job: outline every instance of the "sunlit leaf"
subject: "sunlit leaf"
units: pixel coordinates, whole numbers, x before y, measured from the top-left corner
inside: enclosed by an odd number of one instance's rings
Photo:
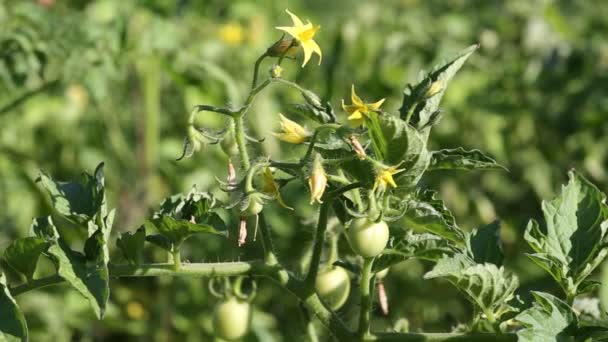
[[[562,188],[562,194],[550,201],[544,201],[542,205],[546,226],[542,230],[536,221],[531,220],[525,232],[525,238],[536,253],[530,255],[533,261],[549,272],[569,296],[574,296],[579,293],[579,287],[608,254],[606,246],[608,242],[608,208],[605,195],[581,175],[575,171],[570,171],[568,184]]]
[[[498,163],[493,159],[487,156],[478,150],[470,150],[468,151],[461,147],[454,149],[446,149],[437,151],[433,151],[428,170],[464,170],[487,169],[497,169],[506,170],[506,168]]]
[[[576,326],[577,322],[576,316],[569,305],[564,302],[560,299],[548,293],[532,291],[535,300],[532,307],[522,312],[515,317],[515,320],[522,324],[524,328],[517,332],[518,340],[522,342],[568,341],[572,340],[568,331],[568,328]]]
[[[415,234],[409,230],[404,232],[392,232],[393,240],[390,245],[375,261],[373,266],[375,270],[382,270],[400,262],[415,258],[420,259],[435,261],[446,255],[454,254],[455,248],[449,244],[448,240],[442,238],[436,235],[427,233],[421,234]]]

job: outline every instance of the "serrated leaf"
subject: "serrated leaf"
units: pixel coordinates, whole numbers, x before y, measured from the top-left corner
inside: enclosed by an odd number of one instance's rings
[[[14,240],[11,243],[6,249],[3,256],[8,265],[25,276],[27,280],[31,280],[35,271],[38,260],[42,252],[46,251],[49,245],[48,242],[41,238],[35,237],[27,237]]]
[[[461,147],[454,149],[445,149],[432,152],[428,170],[465,170],[488,169],[497,169],[506,170],[506,168],[498,163],[493,159],[487,156],[478,150],[470,150],[468,151]]]
[[[576,325],[577,321],[576,317],[570,306],[560,299],[548,293],[532,291],[535,300],[532,307],[518,314],[514,319],[523,325],[523,328],[517,332],[518,340],[522,342],[570,341],[569,337],[568,328]]]
[[[71,250],[64,240],[59,235],[56,228],[49,217],[45,222],[45,231],[51,231],[53,244],[48,248],[48,252],[57,267],[57,273],[86,298],[87,298],[94,312],[99,319],[103,318],[109,296],[109,272],[107,266],[107,246],[103,232],[103,228],[99,228],[85,243],[86,256],[78,252]]]
[[[199,233],[205,233],[219,235],[225,235],[225,233],[217,230],[213,227],[209,225],[194,223],[184,220],[178,220],[168,216],[162,216],[162,217],[150,219],[145,224],[146,227],[154,228],[162,235],[169,239],[174,246],[179,246],[186,239],[192,235]]]
[[[405,200],[405,204],[407,209],[403,217],[407,226],[411,228],[425,230],[460,245],[464,245],[465,241],[465,237],[464,232],[457,226],[453,216],[442,200],[438,198],[436,191],[427,190],[415,192],[411,197]]]
[[[0,273],[0,341],[5,342],[28,342],[28,330],[25,318],[18,305],[12,296],[7,285],[6,279],[2,273]]]
[[[543,230],[534,219],[530,221],[524,235],[527,242],[537,253],[530,255],[533,260],[551,274],[569,296],[574,296],[578,293],[578,287],[602,261],[608,253],[606,246],[608,242],[608,208],[605,195],[581,175],[575,171],[570,171],[568,184],[562,188],[562,194],[550,201],[543,201],[542,207],[544,214],[546,225]]]
[[[109,273],[107,267],[100,267],[95,263],[91,262],[87,262],[87,258],[83,255],[70,249],[61,239],[57,244],[50,247],[48,252],[54,257],[58,265],[58,274],[86,298],[87,298],[94,312],[99,319],[103,318],[109,296]]]
[[[122,233],[120,237],[117,239],[116,244],[123,254],[123,255],[128,262],[134,264],[139,264],[143,263],[143,255],[144,245],[146,240],[146,236],[145,227],[141,226],[136,232],[128,232]]]
[[[173,245],[171,241],[166,237],[164,235],[158,234],[155,234],[151,235],[146,235],[145,240],[169,252],[173,251]]]
[[[497,220],[478,229],[476,229],[466,234],[466,247],[468,255],[477,263],[492,263],[498,266],[502,266],[504,257],[502,250],[502,244],[500,238],[500,222]]]
[[[469,301],[475,305],[478,309],[488,317],[492,317],[492,319],[499,319],[501,314],[508,311],[510,308],[507,303],[514,298],[514,292],[519,285],[518,279],[514,274],[508,273],[503,268],[490,263],[479,264],[475,264],[473,260],[467,256],[462,254],[457,254],[451,257],[447,256],[439,260],[433,269],[424,276],[425,279],[438,278],[445,278],[449,281],[465,295]]]
[[[399,165],[399,168],[405,170],[395,175],[394,179],[400,188],[409,189],[416,185],[429,165],[431,155],[427,149],[426,144],[426,137],[417,130],[400,119],[385,113],[381,115],[374,113],[370,113],[366,119],[366,124],[375,156],[388,165]]]
[[[94,175],[83,173],[80,180],[75,182],[66,182],[56,181],[42,172],[39,179],[41,183],[50,195],[53,206],[57,213],[69,219],[78,223],[84,223],[92,219],[98,212],[105,216],[105,195],[103,177],[103,162],[96,169]]]
[[[443,63],[436,65],[431,72],[426,75],[419,83],[412,87],[410,91],[404,91],[404,97],[402,105],[399,110],[401,119],[405,119],[408,115],[412,111],[412,117],[410,123],[419,129],[425,127],[429,127],[429,122],[433,117],[439,108],[439,104],[450,81],[456,73],[462,66],[469,56],[478,49],[479,45],[472,45],[458,53],[455,57]],[[440,81],[442,86],[441,90],[433,96],[429,98],[425,98],[425,93],[434,81]]]
[[[433,261],[436,261],[445,255],[452,255],[455,248],[449,244],[447,240],[433,234],[423,233],[425,234],[416,234],[408,230],[404,232],[393,232],[393,240],[390,245],[375,261],[373,266],[374,270],[379,271],[398,263],[414,258]]]

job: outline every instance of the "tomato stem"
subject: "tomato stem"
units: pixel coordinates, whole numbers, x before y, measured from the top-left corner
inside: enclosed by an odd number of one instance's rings
[[[360,281],[361,309],[359,319],[359,323],[358,334],[362,340],[371,336],[370,332],[372,299],[373,298],[372,293],[374,287],[371,284],[374,275],[372,271],[372,268],[375,258],[365,258],[364,261]]]

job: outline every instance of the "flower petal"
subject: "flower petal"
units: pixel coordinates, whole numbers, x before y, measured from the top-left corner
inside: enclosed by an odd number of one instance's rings
[[[287,9],[286,10],[286,11],[290,16],[293,22],[295,27],[299,27],[304,26],[303,22],[301,21],[299,17],[294,14]]]
[[[294,27],[274,27],[277,29],[285,32],[292,36],[294,38],[299,40],[298,35],[299,37],[300,30]]]
[[[322,53],[320,48],[318,44],[313,40],[309,40],[307,41],[303,41],[302,44],[304,50],[308,49],[309,50],[319,55],[319,66],[321,63],[322,57]]]
[[[304,60],[302,66],[303,67],[305,66],[310,59],[311,55],[312,55],[313,51],[308,44],[305,44],[305,42],[301,42],[302,44],[302,48],[304,52]],[[306,43],[308,43],[307,41]]]
[[[385,99],[384,98],[374,103],[368,104],[368,106],[371,110],[376,111],[380,108],[380,106],[384,103]]]
[[[364,118],[363,114],[358,110],[356,110],[350,114],[347,119],[350,120],[359,120]]]
[[[360,97],[356,94],[354,84],[351,87],[351,101],[353,105],[356,105],[360,107],[364,107],[365,105]]]

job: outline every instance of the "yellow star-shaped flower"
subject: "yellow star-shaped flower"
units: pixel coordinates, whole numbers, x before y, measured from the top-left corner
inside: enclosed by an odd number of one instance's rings
[[[400,164],[395,166],[389,167],[378,171],[376,177],[373,189],[375,191],[378,187],[382,191],[386,189],[388,185],[394,188],[398,187],[393,178],[393,174],[394,175],[401,172],[406,169],[398,169]]]
[[[349,114],[348,120],[351,120],[354,126],[359,126],[363,124],[366,116],[373,111],[378,111],[380,107],[386,99],[382,99],[374,103],[366,103],[356,94],[354,85],[352,85],[351,92],[351,105],[346,105],[342,99],[342,106],[343,110]]]
[[[289,119],[279,113],[281,130],[283,132],[277,132],[273,133],[276,137],[283,141],[294,144],[300,144],[306,141],[310,134],[305,128],[296,122]]]
[[[319,65],[321,64],[322,54],[320,47],[313,39],[316,33],[320,28],[320,26],[315,26],[309,21],[305,24],[294,14],[287,10],[285,11],[291,16],[294,26],[288,27],[277,27],[275,28],[286,32],[298,41],[302,47],[304,52],[304,60],[302,66],[303,68],[310,59],[313,53],[319,54]]]

